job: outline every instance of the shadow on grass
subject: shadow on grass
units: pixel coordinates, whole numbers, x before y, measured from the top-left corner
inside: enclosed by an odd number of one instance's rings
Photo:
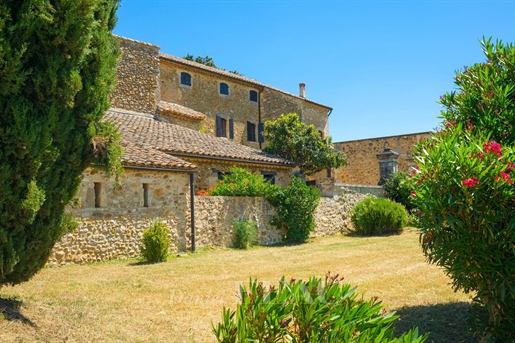
[[[396,336],[397,336],[415,326],[418,326],[420,334],[430,333],[429,338],[425,341],[429,343],[433,342],[438,343],[475,343],[479,341],[466,334],[468,331],[467,319],[473,304],[462,302],[455,302],[457,303],[440,304],[424,306],[405,307],[400,309],[395,309],[396,314],[401,317],[395,322]]]
[[[29,319],[20,313],[20,308],[23,303],[22,301],[10,298],[5,299],[0,297],[0,315],[5,319],[11,321],[19,321],[30,326],[35,327],[36,325]]]

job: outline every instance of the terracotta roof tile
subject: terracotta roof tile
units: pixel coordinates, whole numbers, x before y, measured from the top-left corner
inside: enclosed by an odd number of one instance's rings
[[[205,119],[206,115],[200,112],[194,110],[190,108],[174,103],[164,101],[160,101],[158,105],[158,114],[165,115],[173,117],[177,117],[183,119],[191,121],[201,121]]]
[[[176,156],[186,156],[203,158],[229,159],[252,163],[261,163],[274,165],[291,166],[295,166],[294,162],[268,154],[256,149],[234,143],[226,138],[213,137],[178,125],[167,123],[145,115],[138,115],[131,112],[120,109],[109,109],[103,120],[110,120],[117,124],[123,137],[139,146],[152,147],[150,148],[169,153]]]
[[[255,85],[261,87],[265,87],[282,93],[293,97],[298,98],[317,105],[331,110],[332,108],[328,106],[296,95],[277,88],[272,87],[268,85],[262,83],[256,80],[223,70],[218,68],[206,66],[206,65],[167,54],[160,52],[159,55],[162,59],[200,69],[213,73]]]
[[[193,170],[197,168],[194,164],[182,160],[168,154],[144,145],[144,144],[139,145],[123,138],[122,144],[124,151],[121,159],[122,165],[129,167],[148,167],[162,169],[184,169]]]

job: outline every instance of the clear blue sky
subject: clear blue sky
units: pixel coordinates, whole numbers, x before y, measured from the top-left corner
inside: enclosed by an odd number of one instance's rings
[[[330,132],[334,142],[419,132],[430,131],[439,125],[441,107],[437,104],[439,96],[454,89],[453,78],[455,71],[471,64],[485,61],[478,40],[483,36],[515,43],[515,0],[460,1],[456,0],[433,1],[412,0],[398,1],[296,0],[255,1],[235,0],[178,1],[174,0],[122,0],[118,15],[118,24],[114,31],[118,35],[159,45],[162,52],[181,57],[188,54],[212,57],[220,68],[239,71],[245,76],[298,95],[298,82],[306,82],[306,94],[309,99],[328,105],[334,109],[330,117]]]

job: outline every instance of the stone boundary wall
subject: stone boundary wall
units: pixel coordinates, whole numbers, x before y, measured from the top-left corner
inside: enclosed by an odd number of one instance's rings
[[[79,264],[117,259],[136,257],[140,255],[141,236],[144,230],[150,226],[155,217],[133,217],[129,216],[116,219],[82,220],[77,231],[67,235],[57,243],[47,265],[53,266],[71,264]],[[270,221],[276,213],[275,209],[263,198],[231,197],[216,197],[195,197],[196,247],[230,247],[231,243],[233,230],[232,225],[234,219],[250,219],[258,222],[259,245],[265,245],[277,244],[281,242],[282,233],[270,225]],[[315,213],[316,229],[310,237],[320,237],[348,232],[352,227],[349,217],[349,213],[352,207],[367,196],[350,190],[346,191],[332,198],[321,198],[319,206]],[[166,215],[160,218],[170,226],[171,252],[176,253],[189,250],[191,246],[190,214],[188,208],[188,213],[182,216],[174,215]],[[187,223],[178,223],[178,217],[182,217]]]
[[[356,184],[335,184],[334,189],[334,195],[345,195],[350,191],[364,195],[371,195],[376,197],[380,197],[385,198],[385,193],[384,188],[381,186],[362,185]]]

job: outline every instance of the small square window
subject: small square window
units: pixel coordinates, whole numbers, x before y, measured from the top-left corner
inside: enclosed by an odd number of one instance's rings
[[[268,182],[272,184],[275,184],[275,179],[276,173],[274,172],[264,172],[262,171],[261,173],[266,182]]]
[[[250,91],[249,92],[249,100],[252,102],[257,102],[258,100],[258,93],[256,91],[252,90]]]
[[[181,84],[184,85],[191,86],[191,76],[190,74],[185,72],[181,72]]]
[[[229,95],[229,86],[225,83],[220,83],[219,90],[220,94],[225,95]]]

